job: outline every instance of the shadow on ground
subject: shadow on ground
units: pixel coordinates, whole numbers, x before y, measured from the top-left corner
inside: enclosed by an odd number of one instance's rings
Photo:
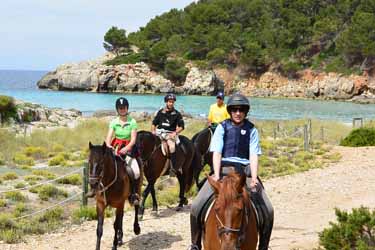
[[[158,231],[150,233],[149,233],[142,235],[139,236],[130,240],[127,244],[128,244],[129,250],[156,250],[167,249],[171,248],[171,247],[174,242],[181,241],[183,237],[179,236],[173,235],[163,231]]]

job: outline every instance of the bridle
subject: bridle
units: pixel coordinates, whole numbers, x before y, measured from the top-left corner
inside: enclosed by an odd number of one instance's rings
[[[100,163],[95,162],[93,165],[93,171],[91,171],[95,174],[93,176],[90,172],[89,175],[89,181],[93,180],[97,181],[99,186],[99,190],[97,191],[99,194],[103,193],[105,206],[107,203],[106,194],[105,192],[117,181],[118,175],[118,167],[116,158],[114,152],[112,151],[111,153],[113,160],[115,164],[115,176],[113,180],[107,185],[104,185],[102,181],[102,180],[104,176],[104,161],[102,160],[101,159]],[[96,169],[99,164],[102,165],[102,168],[99,174],[100,175],[95,175],[96,171]]]
[[[241,224],[239,228],[233,228],[229,226],[224,225],[224,224],[218,215],[216,211],[217,210],[214,210],[216,219],[219,224],[218,229],[217,227],[218,234],[220,241],[220,245],[222,241],[221,236],[226,233],[228,234],[230,233],[237,234],[238,236],[235,248],[236,250],[240,250],[240,248],[241,244],[245,237],[244,231],[245,227],[245,226],[249,224],[249,213],[248,208],[245,203],[244,199],[242,199],[243,206],[244,208],[241,214]],[[243,223],[244,215],[245,217],[245,223]],[[242,196],[242,193],[238,194]]]

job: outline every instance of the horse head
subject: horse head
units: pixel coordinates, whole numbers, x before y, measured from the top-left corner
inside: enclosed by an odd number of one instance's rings
[[[150,158],[151,154],[154,150],[158,142],[158,139],[155,135],[148,131],[142,131],[144,130],[137,132],[136,145],[140,152],[140,156],[143,161],[147,161]]]
[[[216,199],[213,209],[216,217],[217,232],[221,243],[221,250],[235,250],[240,249],[241,243],[244,239],[246,228],[248,221],[249,213],[248,209],[249,199],[245,188],[246,178],[242,173],[242,175],[235,172],[231,172],[220,181],[216,181],[210,176],[207,178],[215,193]]]
[[[99,181],[103,178],[105,166],[110,159],[111,155],[113,153],[110,148],[108,148],[105,142],[101,145],[94,145],[89,142],[89,155],[88,159],[89,169],[89,181],[90,185],[94,186],[94,187],[98,185]]]

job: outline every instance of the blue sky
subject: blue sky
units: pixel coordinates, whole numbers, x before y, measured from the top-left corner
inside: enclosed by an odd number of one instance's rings
[[[123,28],[129,32],[136,31],[139,27],[144,26],[153,17],[173,8],[182,9],[194,0],[76,0],[1,0],[0,29],[0,69],[52,70],[58,65],[63,63],[74,62],[95,58],[105,53],[102,44],[105,32],[112,26]]]

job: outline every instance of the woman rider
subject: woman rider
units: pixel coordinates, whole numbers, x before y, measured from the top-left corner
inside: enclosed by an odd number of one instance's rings
[[[106,143],[108,147],[113,148],[115,154],[119,156],[126,161],[126,171],[130,178],[131,182],[131,195],[129,198],[130,203],[137,205],[139,202],[139,198],[138,193],[140,186],[139,180],[140,178],[140,171],[138,163],[136,159],[135,159],[137,151],[134,146],[136,142],[137,132],[137,124],[134,118],[130,117],[128,114],[129,103],[127,99],[123,97],[121,97],[116,100],[116,109],[118,116],[110,122],[108,131],[106,139]],[[92,190],[92,194],[88,194],[89,197],[93,197],[96,191]]]

